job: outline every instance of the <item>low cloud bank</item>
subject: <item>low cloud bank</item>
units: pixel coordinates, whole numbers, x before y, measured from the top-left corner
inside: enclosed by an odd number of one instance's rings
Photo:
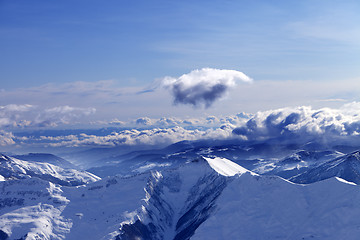
[[[287,139],[291,137],[295,137],[299,139],[304,138],[312,138],[320,140],[331,140],[331,138],[341,137],[343,138],[347,137],[360,136],[360,103],[354,102],[345,105],[338,109],[322,108],[324,109],[313,109],[310,107],[286,108],[269,111],[259,112],[252,117],[244,124],[234,129],[233,133],[249,140],[257,140],[273,138],[280,138]]]
[[[235,86],[237,80],[245,82],[251,82],[252,80],[242,72],[231,70],[225,70],[208,68],[204,68],[199,70],[194,70],[177,78],[169,77],[165,77],[163,80],[163,86],[168,89],[169,89],[174,99],[174,104],[188,104],[196,107],[203,104],[206,108],[211,106],[214,102],[224,96],[229,90],[231,88]]]
[[[210,139],[214,140],[237,139],[244,141],[266,141],[272,139],[276,139],[286,142],[304,143],[309,140],[321,143],[328,142],[339,144],[337,141],[352,141],[360,136],[360,103],[355,102],[347,104],[338,109],[322,108],[324,109],[313,109],[309,106],[305,106],[294,108],[286,108],[259,112],[252,116],[242,113],[232,116],[219,118],[215,116],[210,116],[204,119],[192,120],[200,125],[188,127],[177,126],[168,126],[168,124],[173,125],[186,123],[189,121],[177,119],[169,119],[163,118],[159,120],[152,120],[145,118],[148,122],[154,123],[153,128],[145,130],[126,130],[101,137],[84,135],[82,139],[76,139],[74,142],[68,141],[61,143],[65,146],[88,144],[101,144],[114,146],[120,144],[150,144],[154,145],[168,143],[168,144],[183,140],[191,140]]]
[[[125,130],[118,132],[114,132],[108,135],[104,136],[91,135],[85,134],[54,137],[48,136],[43,136],[37,140],[47,142],[46,145],[53,147],[73,147],[96,146],[108,146],[131,145],[166,145],[184,140],[190,140],[207,139],[211,138],[216,139],[226,139],[232,136],[231,129],[222,128],[203,130],[191,130],[180,127],[174,127],[170,128],[156,128],[144,130],[130,129],[132,130]]]
[[[76,134],[66,134],[66,130],[57,136],[17,136],[5,131],[0,131],[0,145],[25,144],[30,147],[33,143],[37,146],[66,147],[107,146],[132,145],[166,145],[184,140],[220,140],[237,139],[243,141],[266,141],[275,139],[289,143],[306,143],[310,141],[321,144],[340,144],[347,143],[356,144],[360,139],[360,103],[353,102],[336,109],[326,108],[316,109],[306,106],[294,108],[286,108],[259,112],[254,115],[250,115],[243,113],[226,117],[211,116],[201,119],[190,119],[168,118],[152,119],[145,117],[132,121],[133,126],[142,128],[115,130],[105,134],[99,130],[99,134],[84,131]],[[68,113],[77,112],[73,109],[61,108],[49,111]],[[120,122],[122,126],[127,124]]]

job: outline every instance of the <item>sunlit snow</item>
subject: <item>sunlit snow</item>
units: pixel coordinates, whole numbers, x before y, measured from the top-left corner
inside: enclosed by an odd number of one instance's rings
[[[233,176],[237,174],[242,174],[250,171],[231,161],[227,159],[223,158],[216,157],[214,158],[210,158],[204,157],[204,158],[215,171],[224,176]]]

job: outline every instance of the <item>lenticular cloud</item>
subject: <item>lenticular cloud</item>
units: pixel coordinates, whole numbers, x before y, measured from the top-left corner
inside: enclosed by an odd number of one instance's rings
[[[235,70],[224,70],[208,68],[204,68],[199,70],[195,70],[183,75],[178,78],[166,77],[163,80],[164,87],[170,90],[174,98],[174,104],[189,104],[194,106],[198,106],[204,104],[205,107],[209,107],[217,100],[225,95],[230,89],[236,85],[236,81],[239,80],[246,82],[250,82],[253,80],[243,73]]]

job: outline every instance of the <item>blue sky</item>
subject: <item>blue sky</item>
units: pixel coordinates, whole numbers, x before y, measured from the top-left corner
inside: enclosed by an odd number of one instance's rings
[[[242,112],[254,112],[291,106],[336,107],[357,100],[360,93],[360,1],[313,0],[297,1],[85,1],[19,1],[0,1],[0,82],[0,106],[5,116],[10,111],[25,113],[12,115],[16,121],[32,121],[47,127],[73,122],[72,117],[78,117],[78,124],[100,121],[130,121],[142,117],[158,118],[165,117],[180,117],[185,118],[206,117],[210,115],[225,116]],[[242,72],[254,80],[251,84],[240,82],[234,87],[228,89],[208,108],[173,103],[174,88],[164,89],[156,86],[167,76],[175,78],[201,68],[226,69]],[[7,117],[2,126],[11,122]]]
[[[94,81],[114,79],[122,86],[143,85],[163,76],[177,76],[198,68],[208,67],[239,70],[258,80],[329,80],[358,77],[359,54],[360,44],[359,15],[360,5],[359,1],[319,1],[314,1],[73,1],[0,1],[1,59],[1,87],[5,89],[36,86],[52,82],[58,83],[78,81]]]

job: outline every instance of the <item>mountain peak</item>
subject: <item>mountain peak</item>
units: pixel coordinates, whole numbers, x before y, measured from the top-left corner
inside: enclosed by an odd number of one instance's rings
[[[215,157],[216,158],[211,158],[203,157],[211,167],[212,168],[221,175],[226,176],[233,176],[237,174],[239,174],[241,175],[245,173],[249,172],[253,175],[258,175],[252,172],[233,162],[225,158]]]

